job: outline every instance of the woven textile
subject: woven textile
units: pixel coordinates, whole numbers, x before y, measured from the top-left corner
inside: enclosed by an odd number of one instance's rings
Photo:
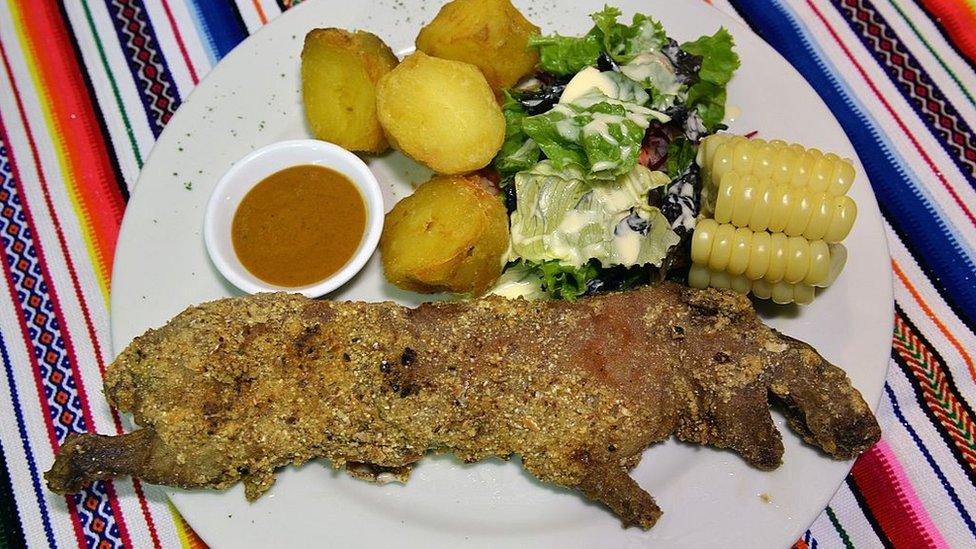
[[[122,432],[120,417],[106,405],[99,387],[110,358],[108,306],[112,259],[124,208],[149,151],[182,101],[218,61],[246,37],[291,6],[289,0],[0,0],[0,453],[0,544],[63,547],[205,547],[159,490],[130,480],[96,483],[81,494],[64,498],[46,491],[42,477],[67,434],[81,431]],[[748,25],[796,67],[831,108],[858,151],[877,196],[885,222],[895,276],[895,320],[888,377],[878,414],[884,433],[882,441],[860,458],[828,507],[796,544],[800,547],[976,547],[976,416],[971,405],[976,399],[976,61],[976,0],[715,0],[715,6]]]

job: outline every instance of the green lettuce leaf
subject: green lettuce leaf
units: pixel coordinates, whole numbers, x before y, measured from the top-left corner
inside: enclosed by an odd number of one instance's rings
[[[554,299],[573,300],[585,294],[587,290],[587,283],[598,276],[599,267],[592,262],[578,267],[564,265],[556,261],[545,261],[540,263],[524,262],[527,267],[538,273],[541,278],[541,289]]]
[[[669,177],[673,179],[684,173],[694,160],[697,153],[697,149],[690,139],[679,137],[670,142],[667,149],[666,172]]]
[[[627,63],[619,66],[621,73],[629,79],[638,82],[644,87],[650,90],[653,100],[650,106],[658,110],[665,110],[674,104],[678,95],[682,92],[684,86],[680,81],[671,62],[662,53],[657,52],[653,53],[640,53]]]
[[[544,154],[555,166],[564,167],[569,165],[588,166],[585,153],[582,146],[582,128],[587,122],[585,116],[580,114],[577,109],[563,105],[558,105],[548,112],[524,119],[522,125],[524,132],[538,144]]]
[[[518,206],[511,217],[512,252],[514,257],[537,263],[556,261],[565,266],[581,267],[596,259],[602,266],[624,265],[660,265],[668,250],[680,240],[658,209],[647,205],[647,192],[669,182],[670,178],[662,172],[652,172],[639,164],[630,173],[612,180],[587,180],[583,169],[575,164],[559,168],[550,161],[543,161],[531,170],[521,172],[515,176],[516,193],[519,197]],[[629,219],[644,226],[642,230],[633,229]]]
[[[642,14],[635,14],[630,25],[621,24],[616,21],[622,13],[618,8],[605,5],[604,9],[590,15],[596,25],[585,35],[580,37],[567,37],[556,34],[545,36],[532,35],[529,40],[529,46],[538,48],[540,55],[540,67],[547,72],[557,75],[565,75],[574,74],[587,66],[595,65],[601,53],[605,52],[619,63],[626,63],[642,52],[658,52],[668,40],[663,27],[660,23]]]
[[[602,51],[601,38],[591,32],[583,37],[567,37],[556,34],[545,36],[534,35],[529,37],[528,46],[538,48],[540,56],[540,67],[546,72],[560,76],[574,74],[586,67],[595,65]]]
[[[640,53],[660,51],[661,47],[668,41],[663,26],[658,22],[642,14],[634,14],[631,25],[620,24],[616,20],[623,14],[618,8],[606,6],[602,10],[591,15],[596,27],[590,32],[599,36],[603,46],[603,50],[619,63],[627,63]]]
[[[612,53],[610,45],[614,42],[619,43],[623,41],[622,33],[627,29],[624,25],[620,25],[617,20],[622,14],[620,9],[609,5],[605,5],[604,9],[589,15],[595,24],[595,28],[590,32],[600,37],[602,43],[607,53]]]
[[[503,109],[506,125],[505,139],[499,152],[491,163],[501,177],[502,186],[506,185],[517,172],[531,168],[538,162],[541,153],[538,144],[523,131],[522,124],[527,115],[521,104],[513,98],[509,92],[505,90]]]
[[[489,294],[498,295],[510,299],[516,299],[535,300],[550,297],[543,288],[543,278],[536,265],[520,261],[514,261],[507,264],[493,287],[489,290]]]
[[[669,60],[660,50],[669,42],[662,24],[643,14],[635,14],[629,26],[616,22],[621,13],[619,9],[608,7],[602,11],[591,15],[597,25],[592,32],[600,34],[604,50],[620,65],[620,71],[630,79],[639,83],[651,90],[654,101],[651,106],[656,109],[663,110],[671,106],[682,87]]]
[[[645,131],[653,118],[667,117],[639,104],[608,97],[597,89],[570,103],[557,105],[548,112],[522,119],[523,132],[538,144],[542,151],[553,164],[560,168],[573,164],[583,167],[589,176],[600,178],[612,178],[628,173],[636,165]],[[638,87],[632,87],[628,90],[618,90],[627,97],[646,102],[648,95]]]
[[[701,37],[694,41],[680,45],[687,52],[702,57],[702,64],[699,74],[699,81],[689,89],[686,102],[689,107],[697,110],[706,129],[710,132],[715,131],[724,118],[726,97],[726,86],[731,79],[735,71],[740,65],[740,60],[734,49],[734,41],[730,33],[722,27],[714,35]]]

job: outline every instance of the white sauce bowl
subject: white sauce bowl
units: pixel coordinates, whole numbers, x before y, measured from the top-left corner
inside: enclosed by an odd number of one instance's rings
[[[347,282],[361,270],[376,249],[382,231],[385,211],[381,192],[378,182],[365,163],[354,154],[331,143],[310,139],[277,142],[254,151],[235,163],[217,184],[208,202],[204,222],[204,238],[210,258],[223,276],[238,288],[248,293],[285,291],[298,293],[314,298],[328,294]],[[330,168],[347,177],[358,189],[364,201],[366,216],[365,232],[358,248],[351,258],[341,269],[325,279],[310,285],[298,287],[284,287],[268,283],[251,274],[239,260],[232,242],[232,223],[239,204],[251,189],[267,177],[286,168],[309,164]]]

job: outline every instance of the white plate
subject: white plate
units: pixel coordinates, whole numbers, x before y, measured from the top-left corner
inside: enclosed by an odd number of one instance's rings
[[[406,485],[375,486],[335,473],[322,461],[282,472],[272,490],[253,505],[246,502],[240,485],[225,492],[167,490],[175,504],[204,540],[216,546],[358,545],[437,546],[610,546],[645,545],[693,547],[719,542],[730,546],[783,547],[795,540],[821,511],[848,471],[851,463],[831,461],[785,431],[785,464],[773,473],[755,471],[732,453],[669,442],[650,448],[633,476],[656,497],[665,514],[651,532],[621,528],[615,516],[574,493],[534,483],[516,463],[488,462],[465,466],[445,457],[426,459]],[[209,263],[201,234],[204,209],[212,187],[230,164],[255,148],[278,140],[308,137],[300,103],[299,56],[305,31],[318,26],[368,29],[386,39],[395,51],[408,51],[421,24],[434,16],[437,2],[376,0],[371,2],[307,2],[281,16],[238,47],[214,69],[176,113],[153,150],[126,213],[118,245],[112,289],[112,330],[116,352],[147,328],[160,325],[188,305],[236,294]],[[859,177],[851,192],[861,211],[849,241],[850,263],[838,282],[807,308],[776,313],[768,322],[785,332],[814,344],[827,358],[844,367],[870,404],[878,403],[885,376],[893,318],[890,265],[879,211],[859,163]],[[729,101],[743,113],[731,126],[737,132],[759,130],[761,136],[785,138],[857,159],[840,126],[808,84],[781,57],[746,28],[699,1],[614,0],[627,15],[639,10],[661,19],[672,36],[684,41],[726,26],[735,37],[743,63],[730,88]],[[603,0],[570,2],[516,1],[544,32],[583,33],[591,26],[587,14],[602,8]],[[400,156],[392,153],[369,163],[382,184],[388,208],[429,173]],[[375,256],[362,273],[332,298],[417,302],[417,298],[386,285]]]

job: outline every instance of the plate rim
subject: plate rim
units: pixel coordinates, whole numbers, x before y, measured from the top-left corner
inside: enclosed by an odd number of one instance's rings
[[[283,13],[263,26],[240,42],[237,46],[208,71],[206,75],[184,98],[184,103],[188,103],[201,95],[200,91],[208,84],[219,80],[233,59],[245,55],[245,44],[257,38],[271,33],[276,26],[284,25],[283,21],[296,19],[314,6],[321,6],[326,0],[307,0]],[[767,47],[770,52],[784,61],[791,71],[797,74],[802,85],[808,88],[823,102],[816,90],[797,69],[766,41],[743,22],[714,5],[708,3],[703,7],[713,9],[723,21],[723,25],[738,27],[739,31],[747,34]],[[884,255],[887,260],[884,271],[886,294],[891,297],[886,306],[888,314],[887,326],[889,334],[894,328],[894,275],[890,262],[890,249],[886,232],[883,223],[884,219],[879,210],[879,217],[881,221],[880,242],[883,246]],[[118,267],[122,261],[122,246],[116,246],[112,264],[112,275],[110,283],[110,292],[109,317],[111,326],[109,340],[113,358],[120,350],[116,340],[116,308],[121,306],[114,296],[119,271]],[[136,198],[144,180],[151,177],[145,167],[151,165],[153,158],[163,154],[157,145],[167,136],[167,132],[174,133],[180,116],[186,110],[178,109],[161,134],[156,138],[133,188],[130,201]],[[135,223],[133,211],[127,206],[120,226],[118,239],[120,242],[127,231],[127,226]],[[882,389],[877,397],[868,401],[872,411],[876,414],[884,395],[882,383]],[[161,487],[178,510],[179,493],[165,487]],[[822,511],[845,482],[841,480],[819,507]],[[800,520],[802,524],[795,527],[800,535],[810,525]],[[886,379],[891,360],[885,361],[882,379]],[[875,193],[871,190],[872,207],[879,209]],[[855,160],[867,180],[867,176],[863,169],[863,164],[858,156]],[[848,474],[855,461],[851,460],[845,465]],[[841,127],[844,140],[850,144],[850,140]],[[833,119],[837,121],[836,116],[825,106]],[[128,427],[132,427],[131,420],[127,414]],[[687,3],[699,3],[695,0],[687,0]],[[857,156],[857,150],[851,145],[851,148]],[[422,4],[425,0],[412,0]],[[190,523],[190,519],[184,516],[184,520]],[[369,0],[376,3],[380,0]]]

